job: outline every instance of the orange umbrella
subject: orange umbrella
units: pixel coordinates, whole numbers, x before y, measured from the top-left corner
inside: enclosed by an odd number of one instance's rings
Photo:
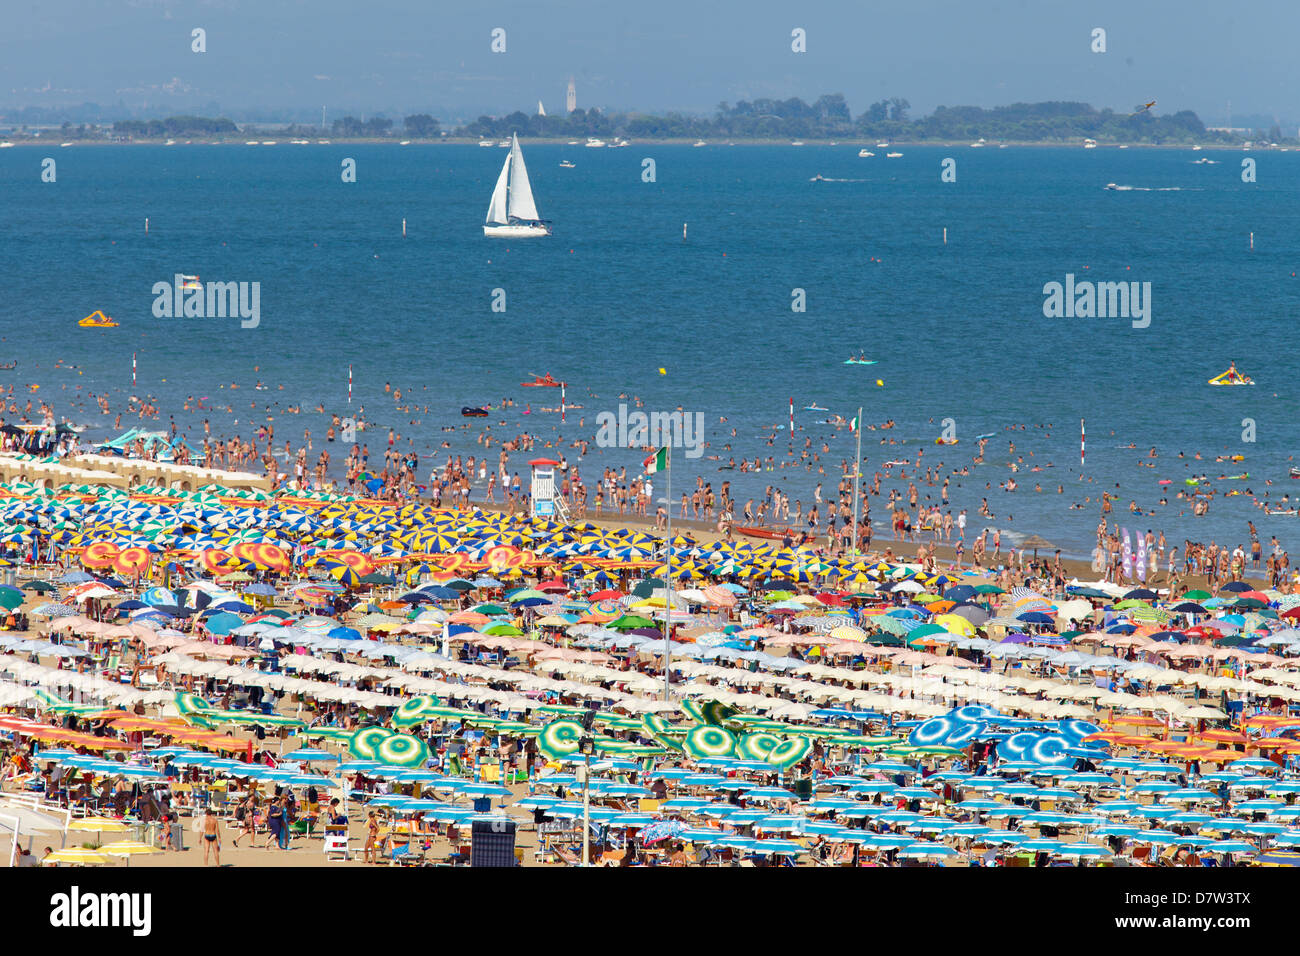
[[[119,549],[115,544],[105,541],[97,541],[88,546],[82,554],[81,559],[84,566],[91,568],[103,569],[111,567],[119,553]]]
[[[152,560],[152,555],[145,547],[131,546],[119,552],[112,563],[113,569],[120,575],[126,577],[137,576],[148,571]]]
[[[215,575],[221,572],[231,570],[234,566],[232,555],[228,552],[220,549],[210,549],[202,552],[200,556],[200,562],[205,570]]]

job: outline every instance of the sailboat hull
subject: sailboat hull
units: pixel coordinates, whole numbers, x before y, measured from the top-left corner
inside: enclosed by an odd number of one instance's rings
[[[508,238],[543,237],[551,235],[550,229],[546,225],[523,224],[510,224],[506,225],[483,225],[485,237]]]

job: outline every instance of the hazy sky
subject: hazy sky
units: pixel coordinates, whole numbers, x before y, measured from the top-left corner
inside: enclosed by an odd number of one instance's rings
[[[330,107],[330,111],[430,111],[444,119],[533,108],[540,97],[550,112],[560,112],[567,77],[576,76],[580,106],[709,112],[721,100],[844,93],[855,115],[877,98],[906,96],[917,116],[939,105],[997,105],[1020,101],[1079,100],[1127,111],[1143,100],[1158,99],[1157,113],[1190,108],[1212,123],[1224,119],[1229,99],[1234,113],[1300,117],[1292,99],[1300,88],[1300,3],[1185,0],[724,0],[427,0],[5,0],[0,6],[0,108],[94,103],[173,108],[217,104],[224,110]],[[1092,28],[1107,30],[1107,53],[1090,52]],[[207,53],[191,53],[191,29],[206,29]],[[791,52],[791,30],[807,30],[807,53]],[[506,29],[506,53],[490,52],[491,30]]]

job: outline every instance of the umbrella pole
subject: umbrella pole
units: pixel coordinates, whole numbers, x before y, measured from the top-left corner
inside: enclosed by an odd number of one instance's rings
[[[671,491],[671,442],[667,448],[666,488],[665,493],[667,520],[665,546],[665,583],[667,599],[665,609],[664,634],[664,701],[671,701],[670,673],[671,651],[671,633],[672,587],[671,552],[672,545],[671,518],[673,503]]]
[[[584,754],[583,795],[583,842],[582,867],[590,867],[590,833],[589,818],[590,796],[590,754]]]
[[[860,406],[857,419],[857,448],[854,466],[854,479],[853,502],[852,554],[856,556],[858,548],[858,532],[859,482],[861,458],[862,408]]]

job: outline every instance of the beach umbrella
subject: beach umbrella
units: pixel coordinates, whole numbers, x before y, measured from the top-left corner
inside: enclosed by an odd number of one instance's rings
[[[537,738],[538,749],[547,756],[556,759],[572,756],[579,752],[581,739],[585,733],[582,723],[573,720],[562,719],[549,722],[543,727]]]
[[[387,765],[410,767],[423,766],[429,757],[428,746],[424,740],[408,734],[392,734],[379,741],[375,747],[375,757]]]
[[[123,840],[114,842],[100,847],[99,852],[112,856],[119,856],[127,858],[129,866],[129,857],[136,855],[146,855],[164,852],[160,849],[138,841]]]
[[[791,767],[803,760],[812,749],[812,740],[808,737],[797,737],[784,740],[770,750],[766,757],[768,762],[784,769]]]
[[[775,734],[763,732],[746,733],[739,739],[738,752],[743,757],[755,760],[767,761],[773,750],[782,743],[782,739]]]
[[[430,695],[422,695],[410,699],[402,703],[394,712],[390,722],[395,726],[406,727],[418,725],[436,715],[429,709],[441,707],[441,702],[437,697]]]
[[[702,724],[692,728],[687,734],[682,746],[687,753],[697,758],[716,757],[730,757],[736,752],[736,737],[724,728],[709,724]]]
[[[40,862],[44,865],[61,864],[82,866],[89,865],[105,865],[109,863],[109,858],[102,853],[93,850],[82,848],[65,848],[53,852],[45,856]]]
[[[372,760],[378,759],[377,748],[382,741],[393,735],[388,729],[376,726],[369,726],[358,730],[353,734],[349,743],[348,752],[355,757]]]

